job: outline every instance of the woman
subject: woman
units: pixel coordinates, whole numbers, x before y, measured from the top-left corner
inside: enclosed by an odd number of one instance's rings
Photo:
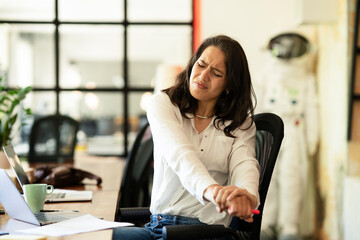
[[[258,189],[259,169],[258,162],[255,158],[255,135],[256,129],[252,119],[254,107],[252,101],[253,92],[249,70],[245,54],[238,42],[226,36],[216,36],[205,40],[190,60],[185,70],[177,77],[175,85],[154,96],[148,106],[147,113],[154,141],[154,176],[151,205],[150,209],[152,214],[150,222],[143,228],[123,228],[114,230],[114,239],[161,239],[162,226],[170,224],[222,224],[228,227],[232,216],[237,216],[247,221],[252,222],[252,209],[258,207],[259,203]]]

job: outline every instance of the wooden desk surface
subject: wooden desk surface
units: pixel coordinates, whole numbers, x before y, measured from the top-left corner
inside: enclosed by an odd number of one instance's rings
[[[103,181],[101,186],[96,186],[93,182],[89,181],[86,185],[72,188],[70,189],[83,190],[89,190],[93,191],[93,198],[91,202],[79,202],[57,203],[46,203],[43,209],[54,210],[54,209],[61,210],[78,210],[82,213],[89,213],[95,216],[111,221],[115,219],[116,208],[118,200],[118,196],[125,163],[123,159],[112,157],[108,158],[96,157],[89,157],[81,155],[76,157],[74,167],[89,171],[101,177]],[[46,237],[50,240],[57,240],[62,239],[66,240],[75,239],[80,240],[84,239],[89,240],[96,239],[112,239],[112,230],[103,230],[101,231],[92,232],[61,237]],[[0,227],[6,224],[9,219],[9,215],[0,215]]]

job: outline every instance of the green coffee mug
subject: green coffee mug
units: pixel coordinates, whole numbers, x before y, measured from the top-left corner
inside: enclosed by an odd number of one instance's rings
[[[46,196],[47,194],[51,194],[55,188],[51,185],[43,184],[26,184],[22,186],[24,187],[23,188],[25,200],[29,206],[33,213],[35,213],[39,212],[43,209],[45,201]]]

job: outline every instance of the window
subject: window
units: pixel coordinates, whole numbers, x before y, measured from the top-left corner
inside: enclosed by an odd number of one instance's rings
[[[97,0],[31,0],[0,0],[0,73],[8,88],[28,85],[33,86],[33,90],[24,101],[24,105],[31,108],[33,112],[32,120],[16,135],[13,141],[14,145],[27,144],[27,137],[34,119],[45,115],[56,114],[67,115],[79,121],[81,130],[78,136],[79,146],[84,146],[88,153],[93,154],[126,156],[139,127],[146,118],[142,101],[154,88],[157,70],[161,66],[167,65],[184,67],[192,54],[192,0],[186,0],[130,0],[126,1],[114,0],[105,1]]]

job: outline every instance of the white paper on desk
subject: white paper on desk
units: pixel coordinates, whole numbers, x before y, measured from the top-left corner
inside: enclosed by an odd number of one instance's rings
[[[44,226],[36,228],[17,231],[18,232],[30,234],[39,234],[49,236],[62,236],[94,231],[112,228],[121,227],[131,226],[134,224],[122,222],[114,222],[102,220],[89,214],[87,214],[82,216],[74,218],[57,223]]]
[[[39,227],[33,224],[28,223],[21,221],[19,221],[11,218],[5,223],[7,224],[2,225],[0,228],[1,231],[7,232],[11,234],[17,231],[22,230],[34,228],[38,228]]]

